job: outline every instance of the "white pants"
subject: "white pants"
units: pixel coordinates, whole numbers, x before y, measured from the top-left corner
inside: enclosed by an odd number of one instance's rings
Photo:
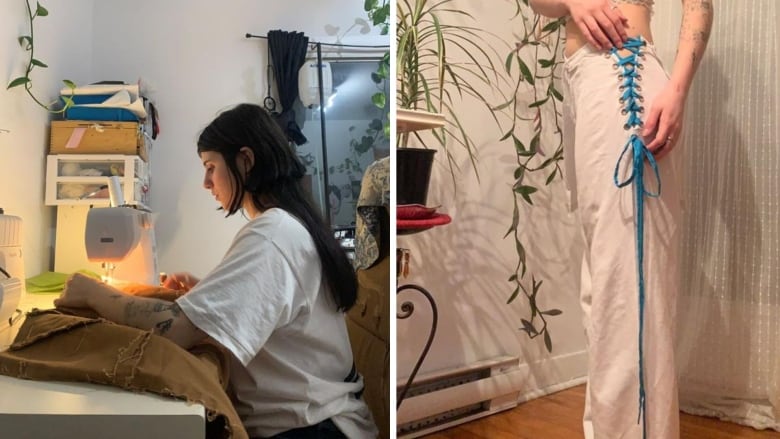
[[[566,60],[564,66],[566,87],[564,118],[566,181],[579,212],[585,243],[582,271],[581,297],[588,348],[588,381],[584,425],[586,439],[642,439],[642,423],[638,423],[639,405],[639,306],[636,263],[635,212],[633,186],[618,188],[613,179],[619,155],[633,130],[625,130],[624,125],[628,117],[622,111],[619,70],[613,56],[585,46]],[[644,253],[645,266],[644,349],[647,437],[654,439],[679,439],[678,393],[674,349],[678,279],[678,227],[681,209],[679,185],[682,180],[676,160],[681,153],[679,147],[658,163],[662,188],[660,198],[645,198]],[[643,120],[650,110],[653,99],[669,79],[651,45],[647,45],[639,82],[646,112],[640,114]],[[655,176],[650,167],[645,165],[645,180],[648,190],[656,190]]]

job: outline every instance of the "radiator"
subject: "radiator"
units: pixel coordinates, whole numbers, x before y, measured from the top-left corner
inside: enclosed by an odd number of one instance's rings
[[[414,438],[518,406],[523,378],[527,380],[528,372],[520,370],[518,357],[501,357],[469,365],[468,367],[417,376],[396,414],[397,438]],[[397,385],[399,391],[405,383],[405,380]]]

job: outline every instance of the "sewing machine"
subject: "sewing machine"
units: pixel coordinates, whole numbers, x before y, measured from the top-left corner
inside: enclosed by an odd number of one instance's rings
[[[152,213],[129,207],[108,207],[106,208],[93,208],[88,211],[85,230],[85,244],[88,261],[101,262],[104,270],[103,280],[110,284],[125,282],[141,283],[149,285],[159,284],[156,255],[156,245],[153,224]]]
[[[78,382],[31,381],[0,375],[0,438],[65,438],[96,439],[110,437],[117,439],[154,438],[204,438],[206,429],[206,413],[203,405],[173,399],[150,393],[135,393],[108,386]],[[87,213],[86,225],[81,231],[89,260],[105,263],[107,281],[115,283],[123,281],[158,284],[154,231],[151,212],[124,207],[91,208]],[[25,294],[18,300],[21,283],[15,278],[3,283],[14,295],[13,307],[28,311],[33,308],[51,308],[55,294]],[[0,351],[7,350],[21,324],[19,320],[9,327],[5,318],[0,324]],[[6,290],[0,289],[0,296]]]

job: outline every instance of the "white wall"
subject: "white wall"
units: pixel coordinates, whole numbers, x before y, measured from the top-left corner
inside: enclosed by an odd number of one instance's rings
[[[2,69],[0,76],[0,128],[10,130],[10,133],[0,133],[0,205],[8,214],[22,217],[25,230],[23,249],[27,277],[32,276],[51,269],[54,231],[54,209],[43,205],[44,197],[45,159],[48,149],[50,115],[31,100],[22,87],[6,90],[6,84],[14,78],[23,75],[28,55],[17,43],[18,36],[30,34],[25,0],[5,0],[0,5],[0,65]],[[34,95],[47,102],[57,98],[63,79],[70,79],[80,84],[91,78],[92,58],[92,46],[93,0],[51,0],[42,2],[51,15],[35,19],[35,57],[49,65],[47,69],[35,69],[32,74]]]
[[[354,0],[262,2],[247,0],[224,2],[201,0],[138,1],[102,0],[94,6],[94,79],[115,79],[133,82],[140,78],[161,114],[161,134],[155,143],[152,155],[152,209],[158,213],[157,229],[160,269],[164,271],[188,270],[202,276],[220,260],[235,233],[245,220],[238,216],[225,220],[209,193],[201,188],[202,171],[195,144],[199,132],[220,110],[241,102],[261,102],[266,90],[266,40],[244,38],[245,33],[264,35],[270,30],[303,31],[312,41],[333,42],[359,19],[364,19],[363,2]],[[362,35],[353,28],[342,41],[358,44],[383,44],[377,33]]]
[[[503,355],[520,356],[521,362],[529,365],[528,380],[520,390],[525,396],[542,392],[547,388],[584,376],[586,371],[584,334],[578,300],[579,282],[579,260],[575,256],[582,247],[574,216],[566,210],[566,194],[561,180],[539,190],[532,209],[521,208],[521,227],[528,254],[528,280],[532,274],[544,282],[539,294],[540,309],[559,308],[564,314],[549,318],[549,328],[553,342],[553,353],[548,355],[541,337],[531,340],[522,332],[520,318],[530,318],[527,301],[520,297],[510,305],[505,304],[514,287],[507,280],[513,272],[517,259],[513,239],[503,237],[512,222],[513,205],[511,188],[516,160],[511,142],[497,142],[502,134],[488,114],[477,109],[480,104],[470,99],[457,105],[460,116],[478,147],[478,166],[481,182],[477,182],[466,154],[456,147],[456,162],[461,169],[454,187],[443,152],[438,152],[427,205],[442,205],[440,210],[453,216],[453,223],[417,234],[398,238],[398,246],[411,249],[411,275],[401,283],[417,283],[429,289],[436,299],[440,313],[438,332],[430,354],[421,369],[422,373],[461,366]],[[423,344],[430,318],[427,305],[410,291],[398,296],[398,301],[411,298],[415,303],[415,315],[407,320],[397,322],[398,378],[407,377]],[[477,25],[495,33],[499,39],[513,46],[517,38],[512,32],[520,26],[519,19],[509,20],[515,11],[509,1],[484,3],[462,0],[456,0],[453,7],[474,14]],[[495,62],[501,67],[508,49],[501,49]],[[530,139],[529,132],[520,130],[517,134],[524,139]],[[473,21],[463,19],[462,24],[475,25]],[[545,174],[535,185],[543,186]]]

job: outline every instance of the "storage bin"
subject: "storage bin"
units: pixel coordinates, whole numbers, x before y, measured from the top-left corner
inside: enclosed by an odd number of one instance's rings
[[[116,176],[120,178],[125,203],[148,208],[150,199],[150,180],[149,165],[138,156],[92,154],[86,155],[65,155],[48,155],[47,160],[47,170],[45,200],[45,205],[109,205],[109,194],[107,189],[110,176]]]
[[[66,121],[52,121],[51,128],[50,154],[112,154],[137,155],[148,162],[148,142],[141,125],[137,122],[104,122],[68,120]]]

